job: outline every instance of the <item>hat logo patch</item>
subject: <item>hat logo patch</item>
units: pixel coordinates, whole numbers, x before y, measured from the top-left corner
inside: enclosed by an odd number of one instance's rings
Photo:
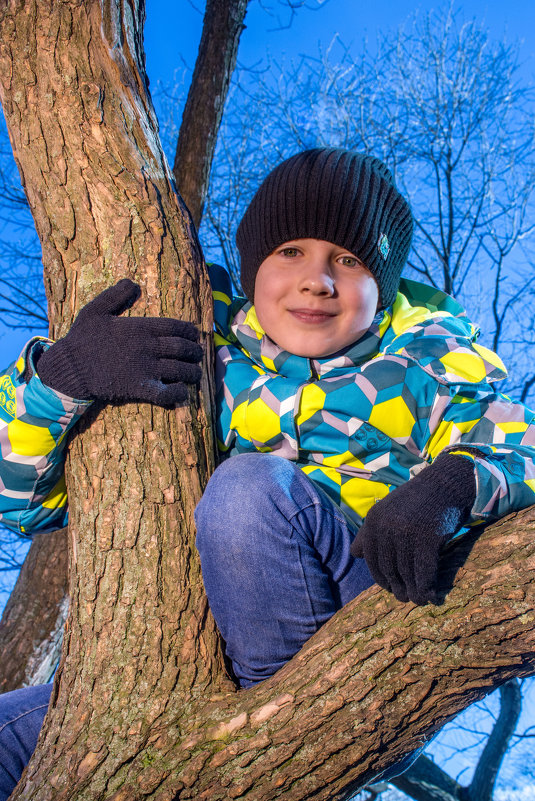
[[[387,235],[381,232],[377,245],[380,254],[382,258],[386,261],[390,250],[390,246]]]

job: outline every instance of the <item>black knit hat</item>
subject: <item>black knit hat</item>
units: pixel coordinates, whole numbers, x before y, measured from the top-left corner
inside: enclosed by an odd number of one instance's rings
[[[362,261],[374,276],[379,287],[381,307],[386,307],[394,301],[412,240],[413,220],[410,206],[398,191],[389,169],[376,157],[337,148],[316,148],[299,153],[282,162],[266,177],[250,203],[238,227],[236,240],[241,259],[241,280],[243,289],[249,300],[253,300],[256,275],[260,265],[275,248],[284,242],[299,238],[314,238],[331,242],[350,251]]]

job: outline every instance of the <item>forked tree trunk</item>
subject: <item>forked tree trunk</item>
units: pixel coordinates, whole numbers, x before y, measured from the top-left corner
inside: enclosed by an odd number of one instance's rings
[[[66,554],[56,542],[56,537],[66,537],[66,530],[58,534],[35,537],[0,622],[0,692],[6,692],[22,686],[49,681],[61,655],[62,626],[68,607]],[[181,195],[198,229],[200,223],[218,131],[236,57],[248,0],[210,0],[206,7],[198,54],[177,143],[173,172]]]
[[[139,281],[144,293],[133,314],[171,315],[197,321],[206,340],[206,380],[189,407],[171,412],[136,404],[90,411],[72,446],[68,467],[71,605],[62,659],[42,737],[13,799],[81,801],[155,799],[333,799],[348,785],[360,786],[416,746],[461,709],[507,679],[535,670],[534,542],[535,510],[500,523],[480,538],[443,606],[423,608],[401,603],[374,587],[339,612],[276,677],[240,694],[225,674],[217,633],[204,596],[191,514],[213,464],[210,410],[210,297],[193,228],[175,195],[160,145],[144,76],[141,37],[144,7],[136,0],[0,0],[0,84],[9,131],[43,247],[53,334],[67,330],[78,308],[99,291],[125,274]]]

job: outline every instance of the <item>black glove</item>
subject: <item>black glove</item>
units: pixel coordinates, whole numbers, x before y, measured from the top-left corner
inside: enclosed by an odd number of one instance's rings
[[[187,383],[194,384],[200,382],[201,370],[197,363],[203,356],[196,327],[191,323],[169,318],[128,317],[122,318],[117,316],[133,305],[140,295],[139,286],[128,279],[122,279],[116,285],[105,290],[81,310],[67,335],[41,354],[36,365],[38,374],[44,384],[73,398],[107,401],[141,401],[169,407],[187,399]]]
[[[375,582],[395,595],[398,600],[405,602],[410,600],[419,605],[438,602],[437,584],[440,549],[467,520],[476,495],[476,486],[473,463],[459,455],[446,453],[438,456],[436,460],[413,478],[396,489],[370,509],[351,547],[352,555],[365,560]]]

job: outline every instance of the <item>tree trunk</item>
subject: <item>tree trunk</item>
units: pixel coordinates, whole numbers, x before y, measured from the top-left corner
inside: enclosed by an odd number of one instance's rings
[[[207,4],[196,66],[178,139],[174,170],[182,195],[197,227],[199,227],[219,127],[232,72],[234,67],[248,0],[218,0]],[[50,560],[56,546],[53,540],[38,537],[27,554],[28,568],[21,571],[16,584],[13,601],[9,603],[9,628],[7,628],[7,606],[0,628],[0,692],[5,692],[21,686],[50,680],[61,650],[62,624],[66,617],[68,601],[66,593],[67,581],[67,557]],[[26,608],[24,599],[32,598],[32,608]],[[55,592],[62,585],[66,591]]]
[[[56,676],[51,706],[36,751],[12,799],[82,801],[156,799],[330,799],[364,784],[413,749],[467,705],[510,677],[528,675],[535,667],[534,541],[535,509],[496,525],[478,541],[443,606],[413,607],[374,587],[337,613],[274,678],[249,691],[238,692],[225,673],[218,636],[206,603],[194,541],[193,509],[213,464],[210,410],[211,302],[194,230],[175,195],[160,144],[144,75],[141,37],[144,9],[136,0],[4,1],[0,3],[0,84],[9,131],[43,247],[53,332],[66,331],[80,305],[123,275],[140,281],[143,296],[132,312],[182,317],[199,323],[206,345],[206,378],[200,392],[192,391],[192,406],[172,411],[136,404],[90,410],[71,448],[67,477],[70,501],[70,608],[61,664]],[[444,586],[461,563],[471,542],[464,542],[450,558]]]
[[[179,191],[189,210],[197,229],[200,224],[218,132],[231,77],[235,66],[239,41],[249,0],[207,0],[201,39],[194,72],[183,114],[173,170]]]
[[[0,624],[0,692],[5,692],[23,686],[49,682],[52,676],[60,655],[62,634],[68,606],[67,589],[67,528],[52,533],[40,534],[35,536],[16,583],[4,610]]]

